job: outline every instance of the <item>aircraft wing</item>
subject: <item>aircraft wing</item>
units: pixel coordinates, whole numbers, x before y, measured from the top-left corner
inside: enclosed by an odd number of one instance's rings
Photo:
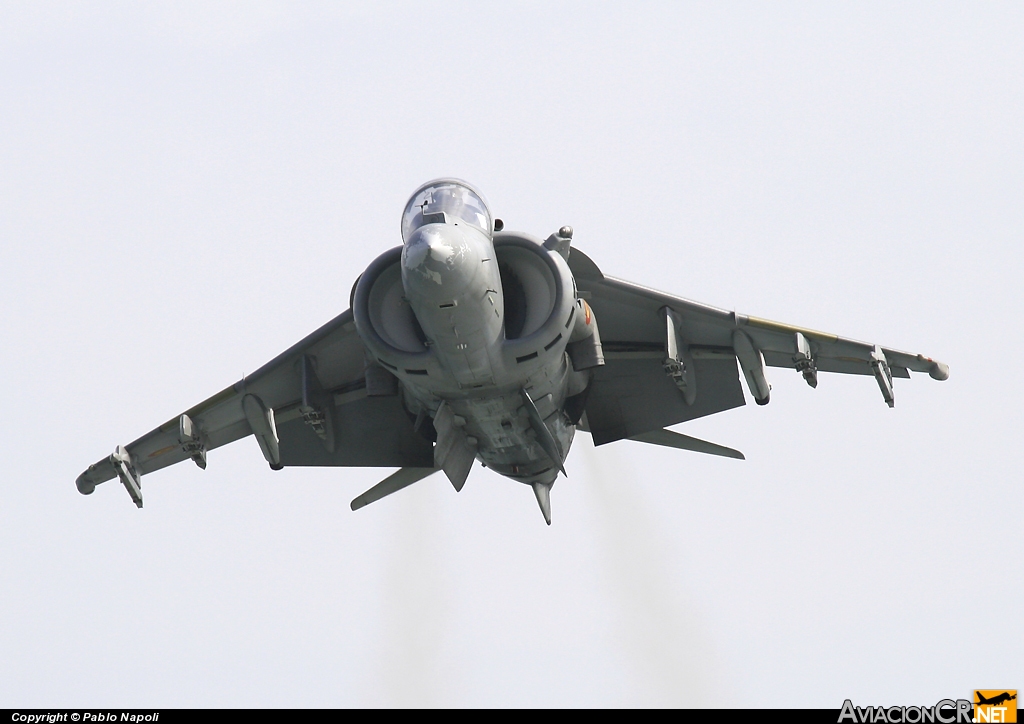
[[[179,415],[88,468],[76,481],[79,491],[89,495],[97,484],[119,477],[137,505],[141,507],[141,476],[190,458],[205,469],[207,452],[254,433],[262,453],[274,469],[286,466],[330,466],[433,467],[432,443],[415,432],[394,384],[367,391],[367,379],[373,384],[373,369],[367,369],[364,347],[355,329],[351,311],[346,311],[253,373]]]
[[[606,366],[594,369],[594,380],[586,404],[586,419],[597,445],[632,436],[745,404],[738,375],[741,370],[756,400],[767,403],[768,387],[763,374],[763,365],[801,370],[809,383],[815,385],[817,371],[869,375],[875,377],[887,403],[893,405],[892,377],[909,377],[911,371],[927,373],[936,380],[948,378],[948,366],[929,358],[813,330],[741,314],[659,292],[637,284],[607,276],[585,254],[573,248],[568,261],[581,295],[595,311],[605,354]],[[675,323],[682,355],[687,355],[693,375],[690,403],[662,366],[667,354],[667,307]]]

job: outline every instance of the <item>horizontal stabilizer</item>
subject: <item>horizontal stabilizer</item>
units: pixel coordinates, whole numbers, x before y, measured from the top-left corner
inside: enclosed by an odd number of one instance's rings
[[[403,467],[356,498],[351,503],[351,509],[354,511],[421,480],[436,472],[437,468],[423,468]]]
[[[632,436],[629,439],[652,444],[737,459],[745,459],[743,453],[737,450],[664,429],[660,429]]]

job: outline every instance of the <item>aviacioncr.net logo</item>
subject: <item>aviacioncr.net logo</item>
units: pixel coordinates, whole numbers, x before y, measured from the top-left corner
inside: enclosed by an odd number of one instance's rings
[[[973,705],[970,700],[965,699],[955,700],[945,699],[930,707],[918,706],[895,706],[887,707],[875,706],[859,707],[852,704],[848,698],[843,704],[837,724],[847,722],[854,724],[973,724],[972,712]]]

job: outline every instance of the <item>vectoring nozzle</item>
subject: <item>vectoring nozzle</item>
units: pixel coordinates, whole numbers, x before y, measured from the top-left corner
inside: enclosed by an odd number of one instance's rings
[[[566,350],[569,355],[575,370],[581,370],[604,366],[605,362],[601,340],[596,317],[587,302],[583,299],[577,299],[572,314],[573,327]]]

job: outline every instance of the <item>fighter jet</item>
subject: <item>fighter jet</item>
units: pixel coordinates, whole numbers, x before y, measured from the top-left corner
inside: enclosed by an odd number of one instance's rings
[[[709,306],[605,275],[589,257],[572,246],[573,229],[566,225],[545,239],[504,229],[478,190],[462,180],[446,178],[428,182],[412,193],[401,219],[402,245],[386,251],[371,263],[352,288],[350,308],[248,376],[89,467],[77,480],[77,489],[88,496],[101,483],[118,477],[135,504],[143,507],[141,476],[189,458],[205,470],[209,451],[252,434],[272,470],[287,466],[398,467],[398,471],[351,501],[354,511],[442,470],[458,492],[462,490],[475,461],[512,480],[531,486],[547,524],[551,523],[550,494],[578,429],[590,433],[596,446],[624,439],[741,459],[740,452],[665,429],[670,426],[744,405],[741,377],[757,405],[769,404],[770,388],[766,367],[793,368],[813,388],[821,371],[873,376],[888,407],[894,406],[893,379],[921,371],[940,381],[948,378],[948,366],[930,358]]]

